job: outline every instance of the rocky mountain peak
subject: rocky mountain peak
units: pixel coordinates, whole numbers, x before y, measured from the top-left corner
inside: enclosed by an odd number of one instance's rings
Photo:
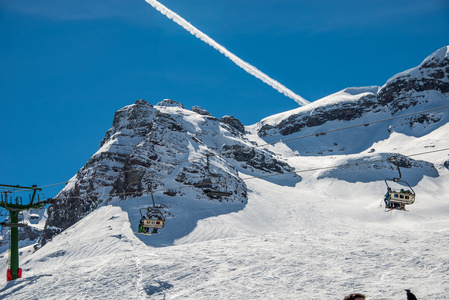
[[[395,115],[399,112],[421,104],[423,110],[435,107],[447,105],[449,94],[449,47],[443,47],[425,59],[419,66],[398,74],[389,79],[382,87],[347,88],[332,95],[323,98],[301,108],[266,118],[253,127],[260,137],[283,136],[291,135],[307,129],[338,121],[349,122],[359,120],[359,123],[363,123],[366,115],[377,114],[379,119]],[[417,124],[433,124],[442,119],[441,113],[437,112],[410,118],[397,125],[403,128],[405,124],[410,128]]]
[[[164,99],[164,100],[156,104],[156,106],[167,107],[178,107],[184,109],[186,108],[182,105],[182,104],[170,99]]]
[[[435,52],[424,60],[419,66],[400,73],[390,78],[384,86],[380,90],[378,94],[379,103],[383,105],[390,104],[394,114],[400,110],[425,101],[426,95],[430,92],[439,92],[447,96],[449,93],[449,47],[443,47]]]
[[[226,116],[219,120],[213,117],[204,109],[195,106],[191,111],[185,109],[183,105],[173,100],[166,99],[154,106],[141,99],[132,104],[124,107],[116,112],[111,127],[106,133],[100,148],[77,173],[71,181],[58,195],[55,202],[48,210],[48,219],[44,233],[43,244],[57,234],[72,225],[101,204],[118,199],[123,202],[128,199],[147,195],[151,191],[160,191],[164,195],[181,199],[186,197],[206,201],[219,201],[245,203],[247,195],[246,186],[239,176],[239,171],[268,173],[275,171],[286,172],[292,170],[287,164],[273,157],[274,154],[264,150],[250,151],[253,144],[244,136],[245,128],[239,120],[231,116]],[[212,181],[215,189],[229,191],[233,195],[225,198],[204,193],[204,180]],[[208,160],[205,156],[211,153],[215,153]],[[220,155],[220,151],[226,151],[226,155]],[[239,155],[240,151],[249,155]],[[297,175],[296,182],[301,179]],[[169,206],[166,213],[170,213]]]
[[[448,73],[449,71],[446,67],[448,67],[449,65],[449,46],[445,46],[436,51],[424,60],[422,64],[418,67],[421,69],[426,68],[445,68],[446,73]]]
[[[145,100],[144,99],[140,99],[136,101],[135,104],[136,105],[145,105],[153,107],[152,106],[152,105]]]
[[[195,112],[201,115],[207,116],[211,116],[211,114],[206,110],[198,106],[193,106],[191,109],[191,111]]]

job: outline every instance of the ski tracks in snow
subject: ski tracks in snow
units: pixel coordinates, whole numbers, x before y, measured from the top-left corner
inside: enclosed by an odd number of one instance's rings
[[[143,272],[141,259],[139,257],[140,253],[139,249],[136,249],[136,251],[132,252],[132,261],[134,262],[135,266],[135,271],[132,272],[136,275],[133,278],[133,284],[135,287],[140,298],[141,299],[147,299],[147,294],[144,287],[142,282],[143,280]],[[131,242],[132,246],[135,243]]]
[[[359,291],[368,295],[370,299],[403,299],[405,288],[411,288],[419,296],[431,299],[442,299],[449,291],[449,262],[447,221],[424,215],[418,215],[418,211],[384,213],[370,208],[375,198],[341,197],[354,190],[366,190],[367,184],[347,184],[344,191],[332,186],[330,181],[322,179],[313,187],[305,179],[295,187],[281,187],[259,180],[252,180],[248,187],[261,193],[251,193],[247,206],[243,210],[202,220],[191,234],[174,246],[153,248],[145,245],[132,233],[127,214],[120,207],[106,206],[95,211],[35,253],[22,256],[24,278],[8,284],[0,291],[0,298],[7,296],[11,299],[35,299],[37,289],[40,294],[37,299],[315,299],[340,299],[350,292]],[[233,237],[225,226],[234,226]],[[320,188],[326,189],[328,194],[320,193]]]
[[[38,277],[41,285],[38,290],[42,293],[35,298],[33,290],[25,286],[19,291],[14,292],[14,299],[51,299],[105,299],[112,295],[116,298],[127,299],[148,299],[142,280],[143,276],[140,256],[142,252],[147,256],[151,256],[146,246],[132,233],[126,212],[117,207],[107,206],[95,211],[64,232],[38,251],[22,258],[21,264],[24,271],[24,278],[9,284],[18,285]],[[0,291],[0,299],[2,294],[7,295],[7,290]]]

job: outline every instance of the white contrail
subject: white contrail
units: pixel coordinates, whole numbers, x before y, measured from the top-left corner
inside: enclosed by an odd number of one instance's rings
[[[280,83],[259,70],[255,67],[239,58],[230,52],[224,47],[222,46],[177,14],[169,9],[159,2],[155,0],[144,0],[164,15],[175,22],[193,35],[200,39],[214,48],[227,57],[237,65],[250,74],[261,80],[286,96],[292,99],[300,105],[305,105],[311,103],[309,102]]]

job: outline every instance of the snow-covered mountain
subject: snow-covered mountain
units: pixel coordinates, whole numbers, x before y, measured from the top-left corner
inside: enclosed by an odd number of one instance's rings
[[[331,129],[336,125],[335,121],[343,121],[347,125],[365,123],[395,116],[401,113],[410,113],[422,111],[447,105],[447,98],[449,94],[449,74],[448,47],[443,47],[425,59],[419,66],[398,74],[389,79],[385,85],[381,87],[376,86],[356,88],[348,88],[300,108],[266,118],[252,127],[253,131],[266,140],[286,139],[299,132],[303,135],[316,132],[321,132]],[[380,123],[377,128],[381,133],[362,141],[358,138],[364,134],[357,135],[357,143],[352,144],[353,147],[347,147],[343,150],[337,145],[335,150],[343,154],[361,152],[375,142],[389,137],[393,131],[413,136],[421,136],[432,131],[447,122],[447,114],[443,111],[433,111],[388,122]],[[310,154],[300,145],[291,145],[303,155]],[[347,131],[342,133],[347,136]],[[311,154],[316,154],[320,149]],[[390,128],[387,132],[384,128]],[[335,139],[341,137],[337,135]]]
[[[239,173],[256,174],[268,174],[290,172],[294,169],[281,160],[277,160],[274,153],[261,149],[256,149],[246,135],[244,126],[235,118],[228,116],[218,119],[199,106],[188,110],[174,100],[165,100],[153,106],[144,100],[138,100],[135,104],[127,106],[116,112],[112,126],[107,132],[98,150],[70,181],[57,197],[56,203],[49,208],[47,224],[42,242],[43,245],[55,235],[71,226],[100,205],[117,200],[142,199],[137,208],[144,208],[151,204],[150,193],[154,190],[158,205],[163,206],[165,216],[179,223],[179,228],[192,228],[192,216],[189,216],[188,210],[203,211],[201,218],[216,214],[216,208],[208,208],[211,202],[225,202],[225,213],[242,209],[247,202],[247,188]],[[233,192],[230,197],[207,196],[200,186],[205,180],[211,180],[215,190]],[[180,233],[172,233],[163,238],[163,245],[171,244],[186,234],[183,229]],[[300,181],[300,177],[296,175],[288,175],[293,183]],[[215,154],[209,157],[209,166],[207,166],[207,154]],[[224,155],[219,155],[220,150]]]
[[[424,60],[419,66],[394,76],[381,87],[348,88],[300,108],[265,118],[252,126],[244,126],[234,117],[228,116],[218,119],[199,106],[188,109],[173,100],[164,100],[154,106],[142,99],[117,111],[99,149],[68,183],[48,210],[48,219],[37,251],[31,246],[22,248],[21,263],[25,278],[6,284],[0,291],[0,296],[12,298],[73,299],[113,298],[136,299],[219,299],[223,298],[342,299],[344,295],[354,291],[366,293],[369,299],[405,299],[404,288],[411,288],[419,298],[445,299],[449,289],[449,255],[446,250],[449,240],[449,187],[447,183],[449,176],[449,47],[443,47]],[[402,176],[417,193],[416,202],[406,211],[385,211],[381,204],[386,188],[384,179],[398,176],[397,167],[387,158],[399,154]],[[140,209],[152,205],[151,191],[166,218],[166,225],[157,236],[134,235],[140,218]],[[201,185],[207,179],[213,180],[216,189],[232,192],[230,197],[207,196]],[[35,290],[41,290],[45,296],[36,295]]]

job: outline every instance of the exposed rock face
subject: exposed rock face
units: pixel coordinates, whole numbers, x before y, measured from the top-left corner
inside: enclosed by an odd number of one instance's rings
[[[253,147],[247,147],[240,145],[233,145],[231,146],[225,145],[222,150],[222,154],[224,157],[231,158],[239,162],[245,162],[242,166],[244,168],[255,168],[255,169],[267,172],[273,172],[281,174],[290,172],[294,170],[294,168],[290,167],[287,163],[280,161],[272,157],[273,156],[266,151],[259,150]]]
[[[296,114],[292,114],[275,126],[268,124],[262,126],[259,131],[259,135],[262,137],[269,135],[272,128],[284,136],[298,132],[306,127],[316,127],[322,125],[327,122],[336,120],[347,121],[353,120],[361,117],[369,111],[379,109],[379,106],[376,99],[376,95],[371,92],[367,92],[359,98],[357,102],[350,101],[337,103],[319,107]]]
[[[233,128],[241,133],[245,133],[245,128],[243,124],[237,119],[232,116],[225,116],[221,118],[220,119],[220,120],[222,123],[227,124]]]
[[[133,146],[149,133],[152,125],[152,121],[156,115],[152,105],[143,100],[138,100],[135,104],[126,107],[116,112],[113,121],[112,127],[107,131],[104,139],[102,140],[100,150],[89,159],[85,166],[80,169],[74,178],[71,179],[69,183],[58,195],[55,201],[48,209],[48,220],[44,231],[43,240],[43,244],[54,236],[75,223],[93,210],[101,203],[107,199],[114,183],[119,174],[122,170],[126,160],[133,149]]]
[[[327,122],[336,120],[347,121],[358,119],[368,112],[374,110],[380,110],[376,95],[377,87],[369,87],[355,92],[351,89],[346,89],[341,92],[342,96],[349,95],[355,97],[357,101],[352,100],[348,101],[341,101],[322,106],[318,106],[311,108],[302,110],[297,113],[293,113],[286,117],[276,124],[265,123],[262,120],[258,134],[263,137],[277,133],[284,136],[298,132],[307,127],[315,127],[320,126]]]
[[[201,115],[207,116],[211,116],[211,114],[206,110],[198,106],[193,106],[191,110],[194,112],[195,112]]]
[[[186,108],[181,104],[173,100],[169,99],[164,99],[164,100],[158,103],[157,106],[170,107],[178,107],[184,109]]]
[[[425,98],[416,96],[429,91],[436,91],[446,95],[449,94],[449,67],[448,46],[440,49],[427,58],[417,67],[399,74],[390,79],[380,90],[378,94],[379,103],[382,105],[390,105],[393,115],[399,111],[423,102]]]

